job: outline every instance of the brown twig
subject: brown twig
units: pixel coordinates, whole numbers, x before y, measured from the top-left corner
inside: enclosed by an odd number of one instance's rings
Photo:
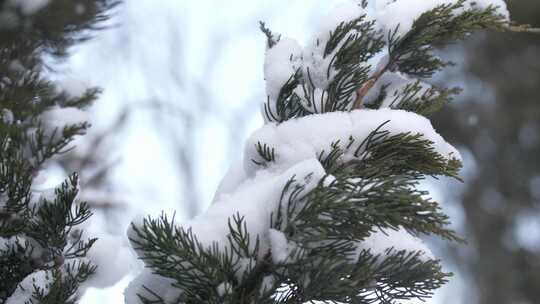
[[[388,62],[384,67],[380,69],[372,76],[365,82],[360,86],[356,92],[357,96],[352,108],[353,109],[361,109],[363,106],[363,100],[368,93],[380,78],[391,66],[391,62]],[[529,25],[509,25],[503,28],[510,32],[525,33],[540,34],[540,28],[534,28]]]
[[[372,88],[375,84],[386,71],[390,68],[391,64],[389,61],[385,66],[376,71],[373,76],[372,76],[361,86],[359,88],[356,92],[356,99],[353,105],[353,109],[361,109],[363,106],[363,99]]]

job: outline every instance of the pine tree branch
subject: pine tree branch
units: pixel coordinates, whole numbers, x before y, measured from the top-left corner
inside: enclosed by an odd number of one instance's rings
[[[424,13],[415,20],[411,29],[403,36],[398,35],[399,27],[388,33],[389,57],[381,60],[389,60],[383,67],[379,69],[366,81],[356,91],[357,96],[352,109],[359,109],[363,107],[363,99],[384,73],[395,65],[397,70],[410,75],[421,77],[429,77],[436,71],[452,63],[444,62],[435,57],[431,53],[435,45],[445,45],[452,41],[461,39],[474,30],[485,29],[491,29],[495,30],[503,28],[501,16],[494,15],[495,8],[491,7],[478,11],[467,11],[456,16],[455,11],[463,7],[465,0],[459,0],[453,4],[441,5]],[[527,26],[510,26],[506,29],[516,32],[540,33],[540,29],[531,28]]]
[[[164,218],[156,220],[146,219],[140,227],[133,226],[132,244],[153,274],[173,280],[171,287],[181,292],[178,300],[186,303],[295,304],[318,301],[326,303],[392,303],[403,300],[429,298],[451,275],[443,272],[439,261],[426,254],[424,247],[408,246],[397,248],[383,242],[371,249],[369,237],[395,230],[416,238],[420,235],[435,235],[450,241],[462,241],[449,227],[449,218],[427,192],[417,188],[425,177],[449,176],[458,179],[461,162],[456,154],[442,155],[428,136],[410,131],[405,127],[398,133],[384,127],[388,120],[366,136],[335,139],[327,151],[315,150],[326,175],[319,177],[315,172],[297,180],[294,174],[283,188],[275,209],[270,215],[270,227],[248,231],[247,221],[256,221],[249,210],[230,219],[226,236],[228,243],[219,237],[198,241],[199,225],[190,225],[187,231]],[[466,0],[457,0],[452,3],[437,6],[418,17],[410,29],[403,36],[398,27],[389,31],[387,39],[362,17],[348,22],[343,22],[332,32],[324,50],[324,58],[331,56],[326,73],[327,85],[323,90],[311,70],[295,67],[296,71],[282,86],[276,100],[268,99],[263,111],[268,121],[279,123],[313,114],[364,108],[379,108],[384,102],[363,104],[371,90],[378,89],[385,73],[395,71],[416,79],[432,78],[433,74],[451,64],[435,56],[435,48],[462,39],[474,31],[485,29],[504,31],[507,22],[494,6],[483,9],[465,9]],[[409,82],[394,90],[391,108],[408,110],[424,116],[438,110],[458,91],[429,85],[418,80]],[[269,162],[279,164],[283,146],[258,141],[255,145],[254,163],[263,171]],[[375,66],[368,64],[387,45],[389,54]],[[261,30],[266,34],[269,48],[278,41],[261,22]],[[529,27],[507,27],[510,32],[537,32]],[[143,286],[157,301],[144,300],[145,304],[165,302],[157,294]],[[211,217],[199,224],[213,225],[214,213],[210,212]],[[379,99],[386,94],[387,84],[380,88]],[[260,186],[254,182],[253,189],[258,191]],[[382,252],[377,246],[389,247]],[[277,192],[271,199],[277,199]]]

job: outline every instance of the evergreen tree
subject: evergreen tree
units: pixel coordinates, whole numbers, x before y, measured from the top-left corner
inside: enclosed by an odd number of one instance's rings
[[[76,174],[71,175],[63,184],[53,191],[38,191],[41,175],[40,171],[47,162],[70,148],[70,144],[76,136],[82,135],[89,126],[82,111],[97,97],[98,89],[89,89],[79,95],[62,89],[47,79],[46,75],[52,72],[48,62],[65,58],[70,47],[89,38],[92,31],[100,29],[100,22],[107,18],[107,12],[118,2],[106,0],[1,0],[0,5],[0,232],[0,303],[75,303],[80,295],[80,287],[94,272],[97,267],[84,257],[96,240],[85,235],[79,226],[92,215],[86,203],[77,201],[78,179]]]
[[[448,176],[457,179],[461,162],[460,153],[437,134],[426,117],[450,102],[459,89],[438,87],[428,82],[434,73],[451,64],[433,55],[434,49],[463,38],[476,30],[523,31],[527,28],[510,25],[505,3],[499,0],[367,1],[346,2],[322,21],[314,41],[304,49],[293,39],[282,37],[261,24],[261,28],[267,38],[265,76],[268,99],[263,106],[264,126],[253,134],[246,144],[243,163],[231,169],[218,189],[212,205],[206,213],[181,225],[164,215],[156,219],[148,217],[133,224],[128,236],[146,268],[127,288],[126,303],[316,303],[390,303],[417,298],[427,298],[448,279],[439,262],[419,239],[420,235],[434,235],[450,241],[462,240],[448,227],[449,219],[425,191],[418,189],[419,182],[428,177]]]

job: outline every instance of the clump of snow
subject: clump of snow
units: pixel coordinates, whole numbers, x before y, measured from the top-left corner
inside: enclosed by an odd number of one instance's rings
[[[87,254],[86,259],[98,267],[96,271],[84,284],[84,288],[90,287],[103,288],[111,286],[119,281],[133,269],[137,269],[138,263],[135,253],[133,253],[126,234],[115,234],[107,229],[107,216],[100,212],[94,212],[94,214],[86,221],[77,227],[79,232],[84,233],[83,238],[97,238],[97,240]]]
[[[32,273],[27,276],[19,285],[13,294],[6,300],[5,304],[14,304],[27,303],[32,299],[32,295],[35,289],[33,288],[38,288],[46,294],[49,288],[49,282],[52,277],[50,272],[43,270]]]
[[[190,229],[198,238],[201,243],[210,246],[214,241],[224,247],[228,245],[228,222],[236,213],[245,216],[248,230],[252,238],[267,235],[270,225],[270,215],[277,210],[280,196],[285,185],[291,177],[295,176],[299,179],[305,180],[307,176],[311,177],[306,187],[306,192],[316,186],[318,181],[326,174],[318,160],[312,158],[298,162],[286,170],[273,172],[261,171],[243,183],[233,192],[223,196],[202,215],[181,225],[185,230]],[[269,248],[268,239],[262,237],[261,248]],[[251,243],[254,247],[255,239]]]
[[[12,237],[8,238],[0,237],[0,250],[5,250],[10,247],[18,243],[24,243],[24,238],[20,237]]]
[[[300,62],[302,54],[302,48],[296,40],[284,37],[279,40],[273,47],[268,49],[266,52],[264,68],[264,73],[266,84],[267,95],[272,99],[277,99],[281,89],[294,74],[299,67],[300,69]]]
[[[232,291],[232,285],[228,282],[223,282],[216,288],[219,295],[222,297],[228,294]]]
[[[266,292],[272,290],[273,287],[275,283],[275,279],[274,276],[270,275],[268,275],[264,277],[260,288],[259,291],[261,294]]]
[[[273,262],[277,264],[285,262],[288,258],[291,252],[290,244],[283,232],[274,229],[270,229],[268,234],[269,236],[271,251]]]
[[[382,109],[380,110],[357,110],[350,112],[336,112],[312,115],[278,124],[273,123],[267,124],[252,134],[245,146],[243,166],[235,165],[226,176],[215,195],[214,203],[207,213],[181,226],[186,229],[191,228],[205,245],[215,241],[221,244],[226,244],[227,219],[235,214],[245,215],[249,231],[254,236],[261,236],[261,249],[271,249],[274,262],[284,261],[290,253],[291,248],[284,235],[276,230],[270,230],[269,215],[276,207],[282,187],[290,177],[295,175],[297,180],[308,177],[310,172],[316,172],[308,181],[308,185],[314,185],[324,177],[323,185],[331,183],[335,178],[326,175],[317,158],[323,150],[329,152],[331,144],[339,140],[343,149],[348,145],[351,137],[355,139],[355,143],[348,149],[342,161],[346,161],[355,157],[352,153],[361,142],[374,130],[382,124],[389,121],[381,130],[387,130],[392,135],[409,132],[423,134],[424,138],[432,141],[435,151],[448,159],[461,159],[459,152],[442,138],[433,128],[429,120],[422,116],[401,110]],[[257,143],[266,144],[275,150],[275,160],[264,167],[258,165],[253,162],[264,162],[256,150]]]
[[[380,106],[380,108],[385,108],[393,106],[396,99],[396,95],[402,93],[405,88],[419,82],[420,89],[417,94],[420,96],[426,93],[432,89],[431,85],[413,78],[411,78],[404,74],[399,72],[393,72],[387,71],[379,79],[364,98],[364,103],[368,104],[372,102],[376,99],[383,88],[384,85],[387,94]]]
[[[38,208],[46,201],[50,203],[54,202],[56,196],[55,192],[55,188],[38,189],[34,188],[37,187],[37,183],[38,183],[42,182],[43,174],[39,174],[38,176],[39,178],[37,182],[32,184],[31,193],[31,198],[29,203],[29,207],[34,208]]]
[[[41,118],[46,128],[49,132],[52,132],[56,129],[61,131],[65,126],[80,124],[89,121],[89,117],[87,113],[77,108],[73,107],[63,107],[55,106],[50,109],[42,113]]]
[[[265,70],[266,90],[269,100],[269,105],[272,112],[276,111],[275,105],[280,92],[283,86],[297,71],[301,72],[305,83],[296,88],[295,93],[301,100],[303,106],[309,111],[315,112],[323,106],[326,102],[324,91],[332,81],[337,72],[333,66],[333,60],[338,47],[330,54],[325,54],[326,45],[331,34],[339,24],[358,18],[363,15],[362,8],[354,0],[344,3],[322,20],[317,34],[308,46],[302,47],[296,40],[289,38],[283,38],[274,46],[267,50],[265,58]]]
[[[139,295],[150,299],[155,299],[156,294],[162,298],[166,304],[178,303],[174,301],[183,293],[178,289],[171,285],[175,282],[172,280],[152,273],[152,271],[148,268],[144,268],[140,274],[132,281],[130,283],[124,292],[126,304],[144,304],[139,297]]]
[[[333,65],[335,54],[339,48],[337,48],[332,53],[325,55],[326,42],[322,43],[320,39],[316,39],[313,43],[305,48],[302,69],[303,75],[308,88],[323,90],[327,88],[334,78],[337,72]],[[304,99],[308,97],[304,92],[297,92],[298,96]]]
[[[77,98],[81,97],[92,87],[90,83],[84,80],[72,77],[66,77],[61,79],[56,82],[58,92],[66,93],[69,97],[73,98]]]
[[[254,258],[240,257],[236,265],[235,273],[235,277],[239,280],[241,280],[247,276],[255,267],[257,265],[257,261]]]
[[[212,201],[213,203],[221,201],[221,195],[232,192],[246,179],[246,175],[245,171],[243,167],[243,162],[238,161],[232,165],[226,173],[222,180],[218,186]]]
[[[435,8],[439,5],[451,3],[454,1],[448,0],[409,0],[405,1],[401,0],[394,1],[381,0],[373,2],[372,8],[374,8],[371,14],[376,21],[376,26],[381,30],[385,32],[393,31],[394,29],[398,28],[398,35],[402,36],[408,32],[412,27],[413,23],[418,17],[425,12]]]
[[[98,239],[89,251],[86,257],[88,259],[95,265],[98,267],[95,273],[84,285],[99,288],[103,288],[111,286],[117,282],[129,272],[131,267],[134,263],[134,258],[128,245],[127,240],[124,236],[119,236],[107,234],[102,234],[98,236],[92,235],[98,237]]]
[[[424,138],[433,142],[433,147],[439,154],[448,159],[461,159],[458,151],[441,137],[434,129],[428,119],[417,114],[401,110],[385,109],[379,110],[357,110],[350,112],[334,112],[322,114],[309,115],[301,119],[290,120],[280,124],[270,123],[254,132],[247,142],[245,149],[244,167],[248,176],[252,176],[262,168],[253,162],[264,162],[256,148],[257,143],[263,143],[275,149],[275,161],[269,164],[273,169],[286,168],[303,160],[317,157],[323,150],[328,152],[333,142],[339,141],[342,147],[348,145],[351,136],[356,140],[352,148],[347,150],[352,153],[346,153],[345,158],[353,158],[354,147],[359,145],[371,132],[387,121],[389,121],[381,130],[387,130],[392,135],[408,132],[423,134]]]
[[[316,31],[315,40],[317,40],[320,45],[326,45],[326,43],[329,39],[331,34],[340,24],[352,21],[366,14],[366,12],[360,5],[359,1],[345,1],[337,5],[324,17],[320,20]]]
[[[361,242],[358,243],[357,251],[368,250],[374,255],[385,255],[388,249],[392,249],[396,251],[421,252],[420,259],[424,261],[431,260],[435,260],[435,258],[431,251],[422,240],[412,235],[404,229],[400,227],[399,230],[388,229],[383,231],[378,231],[373,233],[367,238]]]

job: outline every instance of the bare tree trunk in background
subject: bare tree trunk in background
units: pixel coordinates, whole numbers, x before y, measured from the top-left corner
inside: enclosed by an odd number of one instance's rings
[[[536,220],[536,225],[540,225],[540,189],[534,189],[535,180],[540,182],[540,39],[539,35],[491,33],[485,37],[475,37],[466,45],[467,63],[471,74],[485,80],[493,88],[496,97],[494,102],[480,102],[473,100],[460,100],[447,110],[434,117],[434,123],[443,136],[455,144],[469,149],[476,160],[477,171],[472,180],[468,181],[462,199],[469,249],[475,251],[473,255],[463,253],[462,249],[454,248],[456,264],[472,283],[470,291],[479,304],[540,303],[540,245],[528,246],[518,242],[519,234],[535,233],[533,231],[516,229],[528,216]],[[515,21],[538,27],[540,23],[540,0],[520,0],[507,3]]]

